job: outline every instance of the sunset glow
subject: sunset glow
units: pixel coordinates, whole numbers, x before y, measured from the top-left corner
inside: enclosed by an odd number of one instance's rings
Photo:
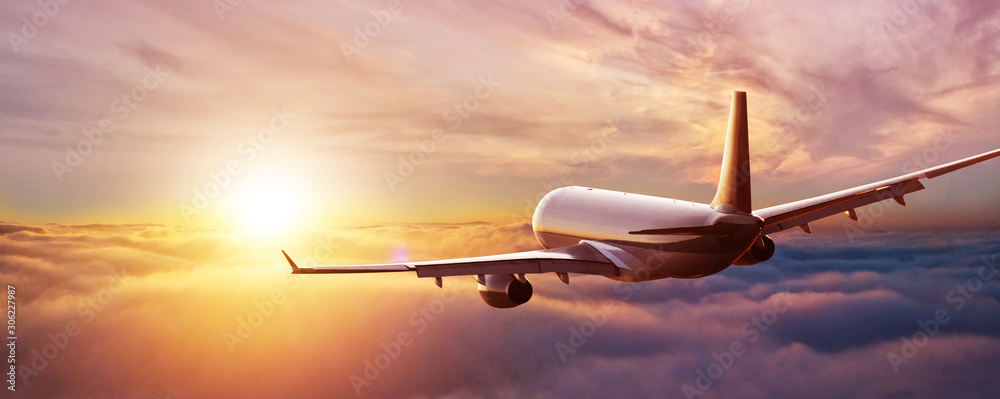
[[[357,275],[292,275],[282,249],[302,265],[350,265],[470,257],[540,249],[530,222],[539,199],[557,187],[576,185],[708,203],[716,191],[732,92],[746,90],[754,209],[827,194],[1000,148],[1000,4],[994,1],[634,0],[454,1],[21,0],[0,4],[0,273],[16,306],[16,398],[481,398],[692,397],[706,398],[917,397],[995,398],[1000,390],[1000,178],[1000,158],[923,182],[925,190],[857,209],[857,222],[840,213],[812,225],[812,236],[794,228],[773,235],[777,250],[771,260],[697,279],[666,279],[633,285],[575,273],[566,285],[553,274],[529,275],[535,291],[529,305],[500,311],[484,304],[471,277],[417,278],[412,272]]]

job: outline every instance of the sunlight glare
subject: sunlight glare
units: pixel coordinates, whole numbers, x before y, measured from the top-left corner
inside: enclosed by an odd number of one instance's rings
[[[295,226],[299,204],[293,192],[288,189],[288,185],[269,183],[267,184],[257,184],[242,191],[236,200],[238,217],[241,224],[245,227],[261,231],[286,229]]]

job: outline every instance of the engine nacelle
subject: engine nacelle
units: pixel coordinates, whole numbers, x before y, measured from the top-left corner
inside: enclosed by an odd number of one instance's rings
[[[770,259],[774,255],[775,247],[773,240],[766,236],[763,236],[753,244],[743,255],[734,262],[734,265],[741,266],[746,266],[756,264]]]
[[[478,286],[480,294],[484,301],[489,305],[496,308],[511,308],[525,303],[531,298],[533,291],[531,284],[526,279],[523,283],[513,275],[507,274],[503,275],[485,275],[483,279]]]

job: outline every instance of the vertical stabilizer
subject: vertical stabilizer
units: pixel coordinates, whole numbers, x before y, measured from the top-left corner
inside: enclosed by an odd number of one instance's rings
[[[719,184],[717,193],[710,205],[716,210],[726,212],[737,211],[745,213],[751,213],[751,191],[747,107],[746,92],[736,91],[733,95]]]

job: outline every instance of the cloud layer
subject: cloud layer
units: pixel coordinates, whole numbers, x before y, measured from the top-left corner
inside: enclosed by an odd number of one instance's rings
[[[507,310],[492,309],[480,301],[471,278],[446,278],[444,290],[411,275],[291,277],[278,249],[285,249],[301,263],[377,262],[497,253],[537,248],[528,226],[487,224],[385,225],[267,235],[239,230],[199,229],[158,225],[0,225],[0,275],[18,291],[18,397],[356,397],[459,398],[532,397],[555,398],[680,396],[698,391],[701,397],[992,397],[1000,388],[992,372],[1000,363],[1000,240],[997,232],[871,233],[856,244],[839,235],[785,233],[776,237],[778,252],[767,264],[732,268],[708,278],[627,284],[574,274],[568,287],[551,276],[531,276],[536,295],[527,305]]]

